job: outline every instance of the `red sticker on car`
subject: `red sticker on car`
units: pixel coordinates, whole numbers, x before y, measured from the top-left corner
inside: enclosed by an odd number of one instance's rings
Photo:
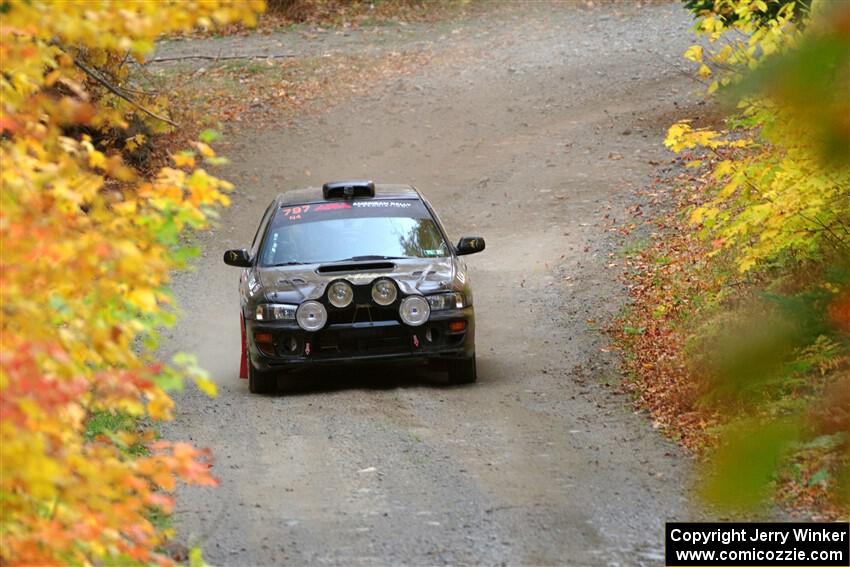
[[[348,209],[352,208],[351,204],[344,202],[338,203],[327,203],[319,205],[314,209],[318,212],[322,211],[342,209]]]

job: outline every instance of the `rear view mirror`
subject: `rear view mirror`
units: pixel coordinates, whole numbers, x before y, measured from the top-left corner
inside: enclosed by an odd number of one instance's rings
[[[224,254],[224,261],[227,265],[239,267],[251,267],[251,258],[249,252],[244,249],[232,249],[226,251]]]
[[[466,255],[480,252],[485,249],[485,240],[481,237],[462,237],[459,241],[456,248],[458,255]]]

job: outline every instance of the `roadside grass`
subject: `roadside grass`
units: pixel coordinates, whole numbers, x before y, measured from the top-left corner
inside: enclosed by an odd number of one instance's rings
[[[627,258],[636,256],[650,245],[651,241],[649,237],[643,236],[628,239],[624,245],[616,252],[616,257],[621,258]]]
[[[127,414],[103,411],[98,411],[91,416],[86,423],[86,429],[85,433],[86,439],[90,441],[95,439],[98,435],[106,435],[120,431],[134,431],[137,427],[137,421]]]
[[[128,445],[123,440],[119,434],[126,433],[138,435],[142,439],[150,441],[158,439],[160,435],[156,424],[147,419],[138,418],[121,412],[97,411],[92,414],[86,422],[85,439],[90,442],[100,439],[113,443],[128,455],[137,456],[145,456],[150,454],[146,444],[138,440]]]
[[[167,513],[156,507],[150,507],[147,512],[146,515],[148,519],[154,526],[159,531],[166,533],[173,532],[174,527],[172,515]]]
[[[90,416],[86,423],[85,437],[87,441],[94,441],[101,438],[116,444],[124,453],[134,456],[142,456],[150,454],[147,448],[143,443],[138,442],[127,445],[121,440],[117,434],[122,432],[133,433],[147,432],[154,437],[158,437],[158,433],[147,420],[139,419],[124,413],[105,411],[97,411]]]

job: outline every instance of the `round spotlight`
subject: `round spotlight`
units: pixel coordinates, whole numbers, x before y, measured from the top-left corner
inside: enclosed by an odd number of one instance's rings
[[[328,300],[335,308],[342,308],[346,307],[352,303],[354,295],[353,288],[346,281],[336,281],[329,286],[328,293]]]
[[[405,298],[401,303],[399,310],[402,321],[409,326],[419,326],[423,324],[429,319],[430,313],[430,306],[427,300],[423,296],[413,295]]]
[[[394,282],[389,279],[379,279],[373,284],[371,294],[373,301],[377,304],[383,306],[387,306],[393,303],[397,297],[397,288]]]
[[[300,327],[306,331],[311,332],[320,330],[325,324],[327,320],[327,312],[324,306],[317,301],[311,300],[301,303],[296,312],[296,319]]]

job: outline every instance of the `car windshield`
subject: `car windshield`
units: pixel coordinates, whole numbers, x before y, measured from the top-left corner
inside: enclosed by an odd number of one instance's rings
[[[344,202],[281,208],[274,218],[264,241],[259,264],[265,267],[301,264],[367,260],[444,257],[449,254],[448,246],[427,209],[418,202],[410,200],[394,207],[392,201]]]

